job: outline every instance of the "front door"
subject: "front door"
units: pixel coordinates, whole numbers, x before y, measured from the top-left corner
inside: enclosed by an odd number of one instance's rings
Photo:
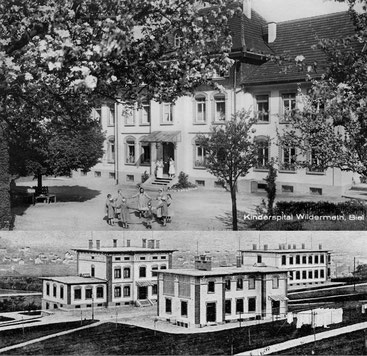
[[[139,300],[143,299],[147,299],[148,295],[148,287],[146,286],[141,286],[139,287],[138,288],[138,298]]]
[[[216,303],[207,303],[207,322],[216,322]]]
[[[272,315],[280,315],[280,301],[272,301]]]
[[[174,154],[174,144],[169,142],[163,142],[163,157],[164,167],[163,172],[164,174],[168,174],[169,170],[169,160],[170,156],[173,160],[175,159]]]

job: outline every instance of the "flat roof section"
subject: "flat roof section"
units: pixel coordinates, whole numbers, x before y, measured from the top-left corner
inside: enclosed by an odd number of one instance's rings
[[[125,254],[146,253],[170,253],[178,250],[174,249],[157,249],[153,248],[133,247],[102,247],[98,249],[96,248],[88,249],[90,248],[78,248],[72,249],[77,252],[90,253],[111,254],[120,254],[124,253]]]
[[[108,281],[106,280],[93,277],[72,276],[61,276],[59,277],[43,277],[40,279],[67,284],[72,284],[70,285],[77,284],[88,284],[105,283]]]

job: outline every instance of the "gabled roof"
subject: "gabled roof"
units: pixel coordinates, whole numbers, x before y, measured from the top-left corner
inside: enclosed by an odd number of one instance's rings
[[[277,23],[277,31],[276,40],[272,43],[268,44],[276,56],[288,56],[293,60],[300,55],[304,55],[306,63],[310,63],[317,62],[317,72],[310,73],[313,77],[318,77],[325,73],[326,67],[326,62],[324,53],[319,49],[311,48],[316,45],[319,39],[338,39],[355,34],[353,24],[347,11],[337,13],[288,21]],[[284,82],[291,82],[304,81],[307,73],[303,70],[299,71],[294,64],[291,69],[286,71],[275,62],[269,61],[268,62],[257,64],[245,64],[242,66],[241,81],[244,85],[249,84],[264,84]]]

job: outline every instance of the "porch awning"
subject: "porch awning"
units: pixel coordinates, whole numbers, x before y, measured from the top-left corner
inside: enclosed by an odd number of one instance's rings
[[[136,284],[139,287],[152,286],[157,284],[157,281],[137,281]]]
[[[169,142],[173,143],[182,141],[181,140],[181,132],[179,131],[153,131],[153,132],[146,136],[141,140],[144,142],[149,142],[153,143],[162,142]]]
[[[270,298],[268,299],[275,301],[288,301],[289,299],[289,298],[283,295],[273,295],[268,297]]]

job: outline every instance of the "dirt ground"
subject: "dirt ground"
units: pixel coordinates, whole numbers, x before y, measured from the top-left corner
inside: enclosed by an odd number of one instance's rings
[[[106,197],[108,193],[115,197],[119,188],[123,190],[124,196],[129,197],[137,193],[136,186],[117,185],[111,179],[78,177],[76,178],[54,178],[44,179],[43,185],[49,187],[50,194],[56,194],[57,202],[48,204],[42,203],[32,204],[21,204],[14,207],[12,211],[15,215],[14,230],[23,231],[48,231],[59,230],[68,231],[72,230],[87,231],[121,231],[122,227],[117,222],[112,226],[108,225],[105,219],[105,213],[104,209]],[[174,213],[171,223],[164,226],[157,222],[153,223],[152,230],[172,230],[176,231],[183,230],[195,231],[212,230],[230,230],[231,199],[230,194],[223,189],[208,190],[204,188],[195,190],[176,192],[172,193],[173,201],[172,206]],[[237,201],[238,210],[254,214],[256,206],[260,204],[262,199],[266,197],[265,193],[251,194],[239,191]],[[146,230],[143,219],[139,218],[134,209],[131,208],[129,230]],[[340,201],[344,199],[335,197],[318,197],[292,196],[292,200],[319,200]],[[34,186],[36,181],[24,180],[17,182],[17,186]],[[155,200],[158,191],[146,191],[153,199],[153,206],[157,204]],[[277,200],[290,200],[290,195],[278,195]],[[133,199],[129,201],[132,207],[136,207],[136,203]]]

